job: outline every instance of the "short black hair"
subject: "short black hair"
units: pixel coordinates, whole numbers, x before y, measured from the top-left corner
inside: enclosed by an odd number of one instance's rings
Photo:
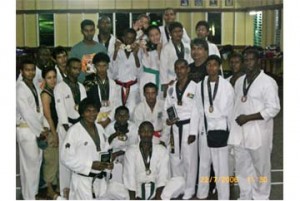
[[[188,67],[188,63],[187,60],[183,59],[184,58],[180,58],[176,60],[174,64],[174,67],[180,64],[183,64]]]
[[[79,103],[79,107],[78,111],[80,115],[81,118],[82,116],[82,115],[86,109],[90,106],[92,106],[97,109],[98,113],[100,111],[101,105],[101,104],[96,101],[92,101],[94,100],[90,98],[86,98],[84,99]]]
[[[196,38],[192,40],[191,43],[191,49],[193,45],[194,46],[199,46],[203,48],[208,52],[209,50],[208,44],[206,40],[198,38]]]
[[[140,128],[145,126],[150,127],[150,129],[154,131],[154,127],[152,123],[149,121],[146,121],[142,122],[139,126],[138,130],[142,129]]]
[[[21,61],[20,70],[23,70],[25,65],[27,64],[31,64],[35,66],[36,65],[33,59],[27,58],[25,58]]]
[[[84,29],[84,27],[90,25],[95,27],[95,23],[91,20],[90,19],[86,19],[82,21],[81,24],[81,29]]]
[[[142,18],[147,18],[149,21],[150,24],[150,20],[151,20],[149,16],[145,14],[140,14],[137,18],[137,20],[140,20]]]
[[[260,56],[259,51],[255,48],[253,47],[249,47],[251,48],[246,48],[248,49],[244,50],[243,55],[244,56],[247,54],[253,54],[257,60],[258,58],[259,60]]]
[[[42,50],[46,50],[50,52],[50,50],[47,46],[43,45],[40,45],[37,49],[37,54],[40,54]]]
[[[222,63],[222,62],[221,58],[217,55],[213,54],[215,55],[212,55],[208,56],[208,57],[206,61],[207,64],[210,60],[214,60],[217,61],[220,66]]]
[[[124,30],[123,34],[124,38],[128,33],[131,33],[135,35],[135,38],[137,34],[136,31],[132,28],[128,28]]]
[[[110,61],[110,60],[109,56],[105,53],[100,52],[95,55],[94,56],[92,62],[94,64],[104,61],[103,62],[109,63]]]
[[[209,30],[209,25],[207,21],[199,21],[196,25],[195,30],[197,30],[199,26],[205,26],[208,32]]]
[[[55,60],[57,56],[58,55],[63,53],[67,53],[65,54],[68,55],[67,50],[61,46],[58,46],[54,48],[52,52],[52,56]]]
[[[74,58],[69,58],[67,61],[67,65],[66,65],[68,69],[70,67],[71,63],[76,62],[82,63],[81,62],[81,60],[77,58],[73,57]]]
[[[150,25],[146,30],[145,32],[148,37],[149,37],[149,32],[154,29],[158,30],[160,34],[160,30],[159,27],[154,25]]]
[[[238,52],[234,52],[229,55],[229,60],[230,62],[231,58],[239,58],[242,63],[244,59],[242,54]]]
[[[169,7],[164,9],[164,15],[165,13],[165,12],[170,10],[174,12],[174,14],[176,14],[176,10],[173,8]]]
[[[111,21],[111,18],[105,15],[101,15],[103,16],[100,16],[98,20],[98,25],[99,23],[100,22],[103,20],[107,19]]]
[[[52,71],[56,72],[54,73],[57,74],[57,72],[54,66],[50,66],[50,67],[43,68],[42,71],[42,78],[46,79],[45,78],[48,72]]]
[[[149,82],[145,84],[143,88],[143,91],[145,94],[146,88],[155,88],[156,92],[158,92],[158,88],[157,85],[153,84],[155,83]]]
[[[175,28],[179,28],[183,29],[183,25],[179,22],[175,21],[175,22],[170,23],[169,27],[169,31],[172,32]]]
[[[123,110],[127,112],[129,115],[129,110],[126,106],[122,105],[118,107],[117,107],[115,111],[115,118],[116,116],[119,112]]]

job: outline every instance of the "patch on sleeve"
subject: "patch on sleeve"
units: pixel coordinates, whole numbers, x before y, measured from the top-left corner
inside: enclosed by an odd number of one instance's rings
[[[194,94],[190,93],[188,93],[187,96],[188,97],[192,99],[194,98]]]
[[[66,150],[68,147],[69,149],[71,145],[69,144],[71,143],[67,143],[65,146]]]
[[[86,142],[84,142],[85,147],[88,143],[87,140]]]

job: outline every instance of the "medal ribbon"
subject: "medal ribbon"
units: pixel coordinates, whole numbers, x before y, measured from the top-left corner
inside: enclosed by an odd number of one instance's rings
[[[218,88],[219,80],[219,76],[217,79],[215,83],[214,92],[213,90],[213,95],[210,93],[212,93],[211,90],[210,80],[208,76],[207,83],[208,93],[210,106],[213,106],[213,102],[216,96]]]
[[[178,81],[176,84],[176,88],[175,86],[176,90],[176,94],[178,103],[181,103],[182,105],[182,98],[185,91],[190,82],[190,80],[188,80],[182,90],[181,92],[178,85]]]
[[[98,77],[97,78],[97,82],[100,89],[101,100],[104,101],[110,100],[109,99],[109,81],[107,77],[103,83],[102,83]]]
[[[147,158],[146,157],[143,148],[142,150],[141,142],[139,145],[141,154],[142,154],[143,161],[146,169],[147,170],[145,171],[150,170],[150,163],[152,155],[152,147],[151,145],[150,152]]]
[[[246,97],[250,87],[254,81],[260,73],[261,72],[257,73],[256,73],[253,78],[253,80],[252,78],[249,84],[247,88],[246,86],[247,78],[247,76],[245,76],[243,84],[243,96]]]
[[[170,38],[169,33],[167,26],[163,27],[165,28],[165,32],[167,40],[168,42]]]

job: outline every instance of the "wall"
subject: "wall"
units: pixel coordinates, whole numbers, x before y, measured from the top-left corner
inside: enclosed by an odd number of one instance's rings
[[[66,46],[72,46],[83,38],[80,32],[80,22],[84,19],[93,19],[96,23],[98,16],[98,12],[85,12],[85,9],[99,9],[99,11],[107,9],[162,9],[166,7],[181,8],[177,16],[177,20],[183,23],[189,35],[193,38],[195,37],[195,26],[198,21],[206,19],[207,11],[211,9],[226,12],[222,12],[222,45],[228,44],[237,45],[253,45],[253,17],[246,12],[233,12],[234,8],[252,7],[268,5],[281,4],[283,0],[252,0],[250,4],[248,0],[233,0],[233,6],[225,6],[225,1],[218,0],[218,6],[209,6],[209,0],[204,0],[203,6],[197,7],[194,4],[194,0],[189,0],[189,6],[181,7],[179,0],[16,0],[16,5],[17,11],[41,10],[45,11],[49,10],[50,14],[52,9],[64,10],[82,9],[82,13],[75,13],[71,11],[68,13],[54,13],[55,46],[59,45]],[[16,20],[16,38],[17,46],[22,46],[35,47],[39,45],[38,36],[38,31],[37,26],[38,14],[27,14],[17,14]],[[274,12],[269,10],[263,11],[263,38],[262,42],[264,46],[272,44],[274,40],[274,33],[268,30],[274,29]],[[199,11],[189,12],[184,12],[184,9],[194,9],[199,7]]]

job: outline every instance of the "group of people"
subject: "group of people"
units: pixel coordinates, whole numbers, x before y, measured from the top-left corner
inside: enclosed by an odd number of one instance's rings
[[[48,199],[163,199],[179,198],[186,199],[207,199],[209,192],[209,183],[213,181],[216,185],[218,199],[230,199],[229,187],[231,183],[238,183],[240,188],[240,199],[269,199],[271,187],[271,167],[270,158],[272,149],[273,119],[280,110],[278,87],[275,81],[260,69],[260,59],[258,51],[253,48],[246,49],[242,54],[236,52],[230,55],[229,62],[233,75],[226,79],[222,76],[222,60],[216,45],[208,41],[209,27],[207,21],[199,21],[195,28],[198,37],[191,41],[182,24],[176,21],[176,11],[168,7],[164,12],[164,26],[158,27],[150,24],[150,18],[146,15],[139,16],[133,27],[125,30],[122,38],[118,39],[111,34],[111,19],[105,15],[100,18],[97,25],[99,33],[95,36],[95,23],[89,19],[81,22],[82,41],[72,47],[70,54],[61,46],[55,47],[51,53],[47,47],[39,47],[36,62],[26,58],[22,62],[17,83],[17,140],[19,148],[21,184],[23,199],[35,199],[39,189],[40,175],[46,184]]]

